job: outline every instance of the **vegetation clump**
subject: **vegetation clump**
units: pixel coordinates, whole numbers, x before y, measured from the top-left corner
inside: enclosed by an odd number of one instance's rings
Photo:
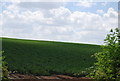
[[[1,50],[0,52],[0,77],[2,80],[3,81],[8,81],[8,73],[9,75],[7,64],[4,59],[6,58],[3,56],[2,57],[3,52]]]
[[[109,81],[111,80],[118,81],[119,78],[120,80],[120,36],[119,29],[117,28],[114,30],[111,29],[110,34],[107,34],[107,36],[105,40],[103,41],[105,41],[105,45],[102,45],[102,52],[95,53],[93,56],[95,57],[97,61],[91,69],[93,71],[88,75],[91,77],[101,81]]]

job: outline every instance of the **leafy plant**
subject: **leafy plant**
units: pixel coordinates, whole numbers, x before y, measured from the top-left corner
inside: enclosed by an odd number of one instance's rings
[[[89,76],[98,80],[103,81],[109,81],[110,79],[114,80],[118,80],[116,79],[120,78],[120,39],[119,35],[120,35],[118,28],[117,28],[114,30],[111,29],[110,34],[107,34],[107,36],[105,40],[103,41],[105,41],[105,45],[102,46],[102,52],[95,53],[93,56],[95,57],[97,61],[91,69],[92,72],[89,74]]]
[[[3,46],[2,49],[5,51],[4,56],[6,57],[5,60],[8,64],[9,69],[11,72],[15,72],[25,74],[43,75],[44,75],[63,74],[77,76],[84,76],[85,74],[84,72],[80,72],[85,70],[85,68],[87,68],[93,65],[95,61],[96,60],[89,57],[93,54],[101,50],[99,45],[84,44],[72,43],[58,42],[48,41],[44,41],[26,40],[18,39],[6,38],[2,38],[2,42]]]
[[[8,70],[7,63],[4,61],[5,57],[1,55],[4,53],[1,51],[0,52],[0,72],[1,70],[0,75],[0,79],[1,77],[3,81],[8,81]]]

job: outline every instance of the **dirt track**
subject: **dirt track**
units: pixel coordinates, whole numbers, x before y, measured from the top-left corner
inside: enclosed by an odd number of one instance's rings
[[[81,77],[80,78],[74,77],[63,75],[59,75],[45,76],[39,76],[29,75],[15,74],[10,74],[9,78],[13,81],[93,81],[91,78]]]

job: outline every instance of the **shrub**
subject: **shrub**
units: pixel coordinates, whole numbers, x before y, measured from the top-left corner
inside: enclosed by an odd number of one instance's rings
[[[111,79],[115,81],[117,81],[118,78],[120,78],[120,36],[119,36],[120,34],[118,28],[117,28],[114,30],[111,29],[110,34],[107,34],[107,36],[105,40],[103,41],[105,41],[105,45],[102,45],[102,52],[95,53],[93,56],[96,58],[97,62],[96,62],[91,70],[92,72],[88,75],[91,77],[101,81],[109,81]]]

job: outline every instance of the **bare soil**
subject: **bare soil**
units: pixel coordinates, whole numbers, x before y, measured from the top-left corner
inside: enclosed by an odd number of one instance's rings
[[[13,74],[10,74],[9,78],[13,81],[94,81],[90,78],[84,77],[78,77],[80,78],[68,76],[66,75],[58,75],[44,76],[38,76],[30,75],[26,75],[14,73],[15,74],[11,73]]]

